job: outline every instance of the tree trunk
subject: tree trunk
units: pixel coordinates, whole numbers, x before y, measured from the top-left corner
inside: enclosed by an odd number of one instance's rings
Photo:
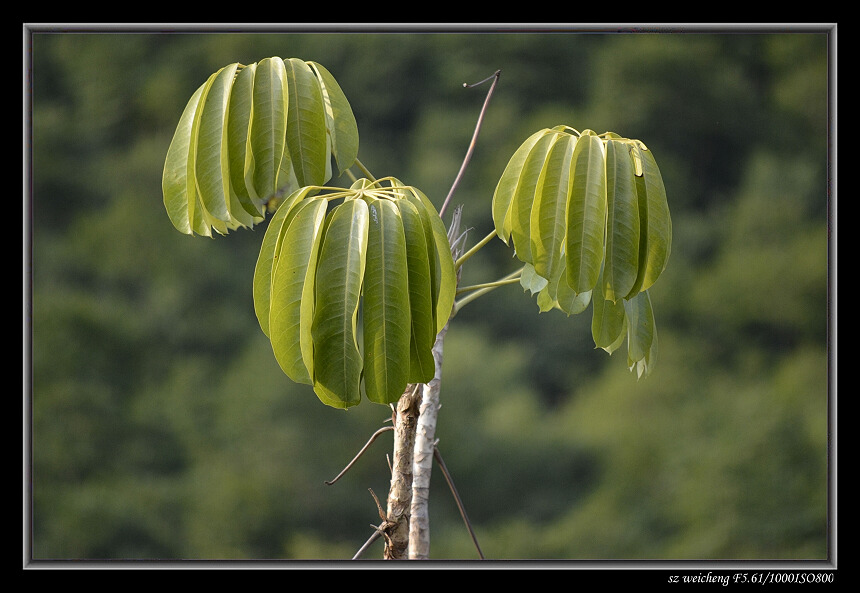
[[[386,537],[383,557],[387,560],[408,559],[409,539],[409,522],[412,496],[414,444],[421,397],[421,390],[418,385],[409,385],[397,404],[393,417],[395,431],[391,482],[387,505],[385,533]]]
[[[441,380],[443,341],[448,328],[447,324],[438,335],[434,344],[433,351],[436,372],[433,380],[423,386],[423,391],[415,437],[414,452],[412,494],[409,541],[409,559],[429,559],[430,540],[429,525],[429,491],[435,444],[435,431],[439,406],[439,396]]]

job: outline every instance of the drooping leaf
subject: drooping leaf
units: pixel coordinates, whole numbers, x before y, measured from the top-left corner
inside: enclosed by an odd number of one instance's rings
[[[604,298],[615,301],[629,294],[637,278],[639,266],[640,223],[638,199],[635,187],[633,162],[630,153],[629,144],[618,140],[610,139],[606,144],[607,200],[607,221],[605,259],[603,274],[602,291]]]
[[[323,402],[334,407],[344,408],[358,404],[361,398],[360,386],[363,363],[357,335],[357,321],[362,283],[365,269],[369,219],[367,203],[360,199],[351,199],[333,208],[324,236],[316,273],[315,305],[312,329],[313,351],[313,373],[314,391]]]
[[[566,263],[568,284],[577,293],[589,291],[596,285],[604,255],[606,200],[605,163],[601,141],[594,133],[584,133],[577,141],[572,158],[574,178],[567,211]]]
[[[370,401],[383,404],[395,403],[402,394],[407,384],[409,372],[411,323],[410,317],[407,251],[403,226],[398,209],[390,199],[367,199],[367,207],[369,216],[363,308],[364,372],[365,393]]]
[[[268,337],[270,336],[269,325],[269,315],[271,304],[271,289],[274,265],[277,259],[282,244],[283,232],[288,228],[284,226],[295,212],[294,207],[309,194],[309,188],[305,188],[290,195],[277,209],[270,220],[262,241],[261,247],[255,267],[253,279],[253,297],[255,312],[263,333]]]
[[[252,115],[254,78],[257,64],[252,64],[239,70],[236,74],[230,98],[228,119],[227,123],[230,179],[232,189],[239,204],[246,212],[256,218],[261,218],[263,214],[262,200],[257,194],[247,172],[253,170],[253,158],[250,148],[248,136]]]
[[[189,172],[189,163],[194,163],[189,157],[193,147],[193,130],[196,110],[205,85],[197,89],[188,102],[181,116],[167,153],[162,179],[163,201],[169,217],[175,228],[184,234],[192,234],[193,208],[194,200],[189,200],[189,195],[196,196],[196,183],[192,168]]]
[[[554,294],[555,306],[569,316],[579,314],[586,310],[592,299],[592,290],[579,293],[574,292],[566,281],[566,263],[562,260],[559,265],[557,270],[553,276],[555,292]]]
[[[312,324],[315,300],[314,295],[316,266],[328,202],[322,199],[309,199],[295,208],[295,215],[285,223],[287,227],[283,234],[282,245],[273,268],[269,318],[271,343],[277,360],[284,372],[295,382],[312,384],[313,365]]]
[[[356,122],[350,105],[343,91],[329,71],[319,63],[309,61],[309,64],[315,71],[320,84],[323,98],[326,108],[325,110],[328,130],[331,138],[331,151],[334,155],[340,173],[342,173],[355,162],[358,152],[359,137]]]
[[[523,270],[520,277],[520,284],[526,292],[527,290],[533,295],[542,291],[547,287],[549,280],[539,275],[532,264],[528,263],[523,265]]]
[[[250,125],[249,140],[254,157],[253,183],[256,193],[265,200],[276,193],[279,188],[279,177],[282,160],[285,156],[287,123],[289,100],[286,77],[286,70],[282,59],[276,57],[264,59],[257,63],[253,92],[253,118]]]
[[[547,130],[540,130],[532,135],[518,147],[508,163],[496,187],[492,202],[492,214],[497,234],[507,245],[512,232],[511,205],[520,183],[521,174],[531,151],[540,139],[551,132]]]
[[[453,259],[450,248],[445,227],[434,206],[424,194],[415,188],[411,188],[406,197],[417,207],[425,225],[425,233],[429,229],[428,237],[433,240],[430,244],[431,261],[436,261],[431,267],[436,267],[436,272],[432,273],[433,291],[435,303],[436,334],[443,329],[448,322],[454,303],[457,282]]]
[[[546,278],[552,278],[561,262],[567,223],[566,217],[568,198],[571,191],[571,160],[576,141],[570,134],[557,134],[554,138],[545,159],[530,215],[530,242],[531,260],[537,273]]]
[[[327,181],[326,168],[328,161],[325,106],[319,84],[309,65],[301,60],[293,58],[284,61],[289,96],[287,126],[287,145],[293,169],[299,186],[320,185]]]
[[[214,73],[197,90],[186,106],[167,153],[162,180],[165,207],[174,226],[183,233],[212,236],[212,229],[221,234],[243,226],[249,227],[263,220],[264,207],[272,198],[279,199],[303,186],[324,184],[331,178],[331,157],[333,152],[342,170],[353,163],[357,154],[358,135],[354,117],[345,96],[330,73],[320,66],[299,60],[274,57],[246,66],[232,64]]]
[[[627,319],[628,347],[628,362],[632,363],[644,359],[650,348],[653,340],[655,324],[650,298],[647,292],[643,291],[632,298],[623,301],[625,311]]]
[[[611,355],[620,345],[626,336],[625,331],[627,324],[624,301],[614,301],[605,299],[602,295],[598,295],[593,299],[592,312],[592,337],[596,346],[605,350]]]
[[[410,320],[411,329],[410,342],[410,357],[408,383],[428,383],[435,375],[435,363],[432,352],[436,334],[434,315],[433,291],[430,270],[430,262],[427,239],[421,217],[416,207],[407,199],[396,200],[403,225],[405,235],[408,272]]]
[[[665,189],[659,169],[651,151],[638,144],[634,149],[634,157],[641,167],[642,174],[635,177],[640,219],[639,273],[637,279],[627,298],[650,288],[666,267],[671,249],[672,226]]]
[[[517,256],[521,261],[534,264],[534,259],[531,251],[532,235],[531,228],[532,212],[540,182],[544,179],[545,167],[547,156],[559,134],[550,132],[540,137],[528,154],[524,162],[512,200],[509,214],[511,229],[511,236]]]
[[[225,124],[231,89],[236,70],[237,64],[233,64],[218,71],[208,83],[201,112],[197,140],[197,153],[195,161],[195,174],[202,203],[206,211],[216,219],[228,223],[233,219],[229,210],[230,182],[229,165],[227,149],[227,128]]]

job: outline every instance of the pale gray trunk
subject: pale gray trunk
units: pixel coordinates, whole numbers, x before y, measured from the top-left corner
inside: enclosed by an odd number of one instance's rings
[[[448,327],[447,324],[437,336],[433,349],[435,368],[434,380],[423,386],[419,417],[416,430],[413,459],[413,472],[412,495],[409,540],[409,559],[429,559],[430,545],[429,516],[429,491],[435,445],[435,434],[439,405],[439,396],[441,380],[443,341]]]

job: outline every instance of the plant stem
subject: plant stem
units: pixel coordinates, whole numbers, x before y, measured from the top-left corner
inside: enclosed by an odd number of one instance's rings
[[[480,284],[477,284],[460,288],[456,292],[457,295],[464,294],[469,292],[491,288],[495,288],[509,284],[512,284],[520,282],[519,276],[514,278],[508,278],[502,279],[492,282]]]
[[[459,269],[466,261],[497,236],[495,229],[459,258],[455,261],[455,269]]]
[[[495,282],[488,283],[484,286],[480,285],[475,285],[472,287],[466,287],[459,292],[469,290],[470,294],[459,300],[454,303],[453,311],[451,317],[453,317],[467,304],[498,287],[519,282],[523,269],[523,267]]]
[[[357,157],[355,160],[355,165],[361,170],[365,177],[371,181],[375,182],[376,180],[375,178],[360,160]]]
[[[493,82],[487,94],[482,108],[466,155],[456,178],[439,212],[440,217],[443,216],[456,189],[473,154],[477,139],[488,104],[500,77],[500,70],[497,70],[492,76],[476,84],[480,84],[493,77]],[[463,84],[468,88],[475,85]]]

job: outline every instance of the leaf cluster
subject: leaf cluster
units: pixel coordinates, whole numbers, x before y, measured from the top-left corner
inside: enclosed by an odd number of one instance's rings
[[[628,139],[611,132],[598,136],[591,130],[579,132],[565,125],[538,131],[521,144],[507,164],[494,193],[492,210],[496,233],[506,243],[512,243],[517,257],[525,264],[520,284],[536,296],[541,312],[556,308],[570,315],[581,313],[593,302],[592,335],[597,346],[611,353],[628,339],[628,364],[640,377],[649,373],[656,357],[657,341],[653,311],[647,291],[666,267],[671,247],[672,227],[663,180],[652,153],[641,141]]]
[[[351,188],[313,195],[317,188],[307,186],[291,194],[276,210],[264,237],[254,276],[254,306],[262,331],[270,338],[275,356],[284,372],[295,382],[310,384],[321,401],[334,407],[350,407],[361,401],[362,386],[368,400],[385,405],[397,401],[409,383],[428,383],[436,372],[431,350],[436,336],[448,321],[456,288],[454,265],[443,224],[431,202],[418,190],[393,179],[372,182],[360,178]]]
[[[220,69],[195,91],[182,113],[166,156],[162,181],[165,208],[174,226],[183,233],[211,236],[212,229],[221,234],[240,227],[249,227],[263,220],[266,205],[274,196],[284,195],[304,186],[325,184],[332,176],[331,161],[333,156],[341,172],[354,163],[358,150],[358,131],[350,106],[338,84],[328,71],[319,63],[273,57],[245,66],[235,63]]]

